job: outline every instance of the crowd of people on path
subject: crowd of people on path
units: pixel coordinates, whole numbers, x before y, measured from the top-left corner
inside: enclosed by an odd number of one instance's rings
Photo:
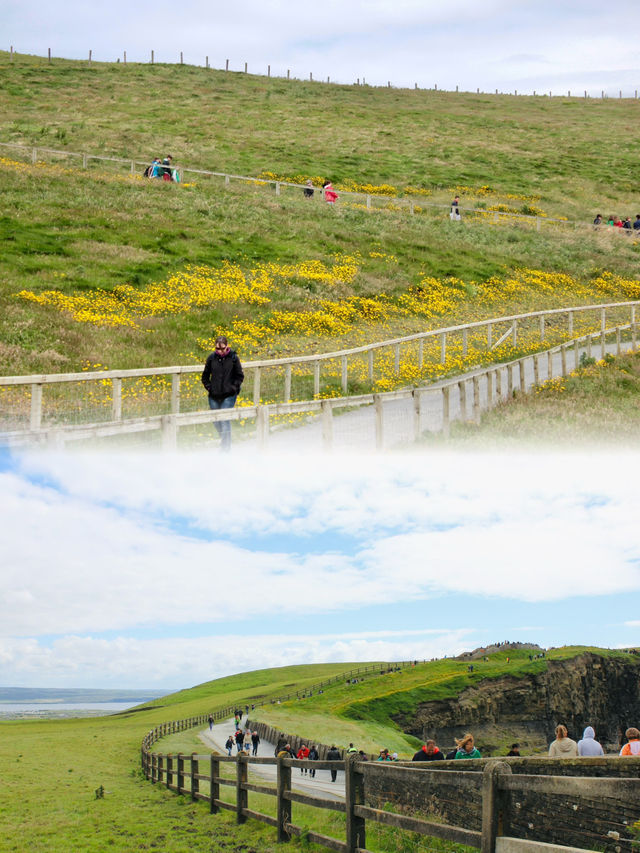
[[[640,231],[640,214],[636,214],[635,222],[634,220],[632,223],[630,215],[623,219],[616,215],[610,215],[606,221],[601,214],[597,214],[593,221],[594,229],[599,230],[600,226],[605,225],[622,229],[628,233],[635,232],[637,235]]]

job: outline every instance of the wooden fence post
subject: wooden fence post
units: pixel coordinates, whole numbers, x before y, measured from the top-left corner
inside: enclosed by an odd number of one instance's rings
[[[157,770],[156,781],[161,784],[163,780],[163,770],[164,758],[163,754],[157,754]]]
[[[280,843],[289,841],[290,837],[287,826],[291,821],[291,802],[284,796],[291,791],[291,768],[284,765],[285,759],[279,757],[277,767],[277,841]]]
[[[382,397],[377,393],[374,397],[375,419],[375,437],[376,449],[379,450],[383,449],[384,445],[384,427],[383,406]]]
[[[450,434],[450,386],[448,385],[442,387],[442,401],[443,405],[442,426],[442,430],[445,438],[448,438]]]
[[[446,360],[446,333],[443,332],[440,336],[440,363],[444,364]]]
[[[540,337],[541,341],[544,341],[545,337],[545,315],[543,314],[540,318]]]
[[[171,414],[177,414],[180,410],[180,385],[181,377],[179,373],[174,373],[171,377]]]
[[[400,345],[396,344],[394,347],[394,371],[397,376],[400,371]]]
[[[462,332],[462,352],[463,356],[467,356],[468,346],[468,331],[465,327]]]
[[[199,763],[197,753],[192,753],[190,759],[191,797],[192,801],[197,800],[199,791]]]
[[[567,356],[566,345],[562,344],[560,349],[561,355],[561,374],[563,377],[567,375]]]
[[[341,385],[343,393],[346,395],[348,391],[348,383],[347,360],[347,356],[343,355],[341,358]]]
[[[462,381],[458,382],[459,398],[460,421],[465,422],[467,419],[467,388],[466,381]]]
[[[349,754],[345,762],[345,794],[346,816],[346,846],[348,853],[355,853],[359,849],[366,849],[366,840],[365,819],[355,814],[355,805],[364,805],[364,776],[362,772],[356,772],[359,762],[354,754]]]
[[[474,418],[476,425],[479,425],[481,420],[480,394],[479,393],[479,378],[476,374],[473,378],[473,396]]]
[[[112,377],[112,420],[119,421],[122,419],[122,380],[118,377]]]
[[[551,380],[553,377],[553,354],[550,349],[547,353],[547,380]]]
[[[500,791],[499,783],[501,775],[511,774],[511,767],[505,762],[496,761],[488,763],[483,771],[482,786],[482,830],[481,853],[494,853],[497,837],[505,834],[508,822],[507,806],[508,802],[505,792]]]
[[[31,385],[31,399],[30,422],[30,429],[35,430],[41,428],[42,416],[42,384],[36,383]]]
[[[248,808],[248,792],[245,786],[248,781],[248,765],[247,756],[242,752],[237,754],[236,761],[236,823],[241,824],[245,823],[247,819],[244,810]]]
[[[324,400],[321,402],[322,424],[322,432],[323,446],[325,450],[331,449],[333,445],[333,422],[332,407],[329,400]]]
[[[217,814],[219,810],[217,803],[220,797],[220,785],[218,781],[220,774],[220,762],[218,758],[215,754],[211,754],[210,759],[210,793],[209,798],[210,814]]]
[[[283,402],[288,403],[291,399],[291,379],[292,373],[291,364],[287,364],[285,367],[285,374],[284,391]]]
[[[320,360],[314,362],[313,368],[314,372],[314,396],[318,396],[320,392]],[[370,374],[370,379],[372,382],[373,367],[371,359]]]
[[[414,422],[414,441],[419,441],[421,434],[421,419],[422,397],[419,389],[415,388],[412,390]]]
[[[182,793],[184,788],[184,755],[180,752],[177,757],[177,787],[178,793]]]
[[[171,783],[173,772],[173,758],[171,754],[166,754],[166,787],[169,788]]]
[[[525,364],[525,360],[521,359],[519,362],[519,375],[520,393],[526,393],[526,385]]]

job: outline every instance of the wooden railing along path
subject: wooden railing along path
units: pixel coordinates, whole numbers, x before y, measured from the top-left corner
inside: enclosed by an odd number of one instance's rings
[[[416,441],[426,428],[423,415],[435,399],[439,408],[436,425],[427,428],[447,434],[453,416],[452,395],[456,393],[460,418],[478,421],[483,411],[510,397],[516,388],[523,392],[555,376],[569,372],[569,353],[575,369],[582,353],[590,358],[595,346],[602,357],[612,345],[616,354],[622,352],[624,336],[633,350],[637,343],[636,311],[639,301],[531,312],[430,331],[337,352],[245,363],[246,373],[253,371],[253,392],[259,396],[262,371],[284,368],[284,402],[240,407],[232,410],[180,412],[180,377],[201,372],[201,365],[97,372],[0,377],[0,393],[20,386],[31,389],[30,418],[28,427],[5,429],[0,438],[5,444],[52,443],[60,446],[66,442],[138,433],[160,434],[163,448],[176,447],[179,429],[228,420],[246,423],[259,448],[266,448],[274,419],[293,416],[320,417],[321,443],[326,450],[334,445],[335,413],[355,407],[371,407],[375,448],[385,447],[384,407],[402,400],[410,403],[412,425],[402,440]],[[506,362],[496,363],[424,386],[406,388],[392,392],[349,395],[349,360],[365,356],[369,378],[374,379],[374,352],[391,354],[395,371],[399,372],[401,351],[411,348],[420,368],[425,367],[426,342],[436,343],[436,357],[445,362],[448,347],[456,344],[465,355],[471,335],[483,334],[487,354],[493,352],[508,338],[514,348],[524,327],[530,337],[534,330],[541,344],[552,324],[554,335],[573,336],[576,317],[583,318],[595,311],[598,328],[553,347]],[[111,383],[112,396],[111,421],[69,424],[53,422],[43,425],[43,388],[69,383]],[[171,380],[170,413],[123,419],[121,383],[129,377],[168,376]],[[311,366],[314,379],[314,397],[320,393],[320,365],[339,360],[343,396],[292,401],[292,369],[303,372]],[[626,314],[630,321],[607,328],[607,315],[618,318]]]

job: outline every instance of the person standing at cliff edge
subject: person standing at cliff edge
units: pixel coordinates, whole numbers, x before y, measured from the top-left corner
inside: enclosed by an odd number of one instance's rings
[[[226,337],[221,335],[216,338],[214,351],[208,356],[202,373],[201,380],[208,393],[209,408],[213,410],[234,408],[244,377],[244,373],[239,359],[235,351],[231,350]],[[230,449],[231,443],[231,425],[230,420],[214,423],[221,440],[221,449],[225,451]]]
[[[575,741],[568,737],[568,733],[567,728],[563,725],[558,725],[555,730],[556,734],[556,738],[551,744],[549,748],[549,757],[568,758],[578,757],[578,749]]]
[[[578,755],[586,757],[599,756],[604,756],[604,751],[600,743],[595,740],[595,731],[591,726],[587,726],[584,730],[583,737],[577,744]]]

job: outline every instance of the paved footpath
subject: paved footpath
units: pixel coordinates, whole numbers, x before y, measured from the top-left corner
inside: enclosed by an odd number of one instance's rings
[[[344,800],[345,792],[344,771],[338,770],[336,782],[331,782],[330,770],[317,770],[315,778],[301,772],[296,768],[292,768],[292,789],[307,793],[312,792],[331,799]],[[199,733],[199,737],[206,746],[223,755],[227,753],[225,744],[229,736],[235,732],[234,721],[231,717],[228,721],[214,725],[212,729],[206,728]],[[255,774],[275,783],[277,776],[277,769],[276,765],[252,764],[249,757],[249,770]],[[261,740],[258,752],[258,757],[274,757],[275,744],[265,740]],[[237,753],[234,745],[233,756]]]

